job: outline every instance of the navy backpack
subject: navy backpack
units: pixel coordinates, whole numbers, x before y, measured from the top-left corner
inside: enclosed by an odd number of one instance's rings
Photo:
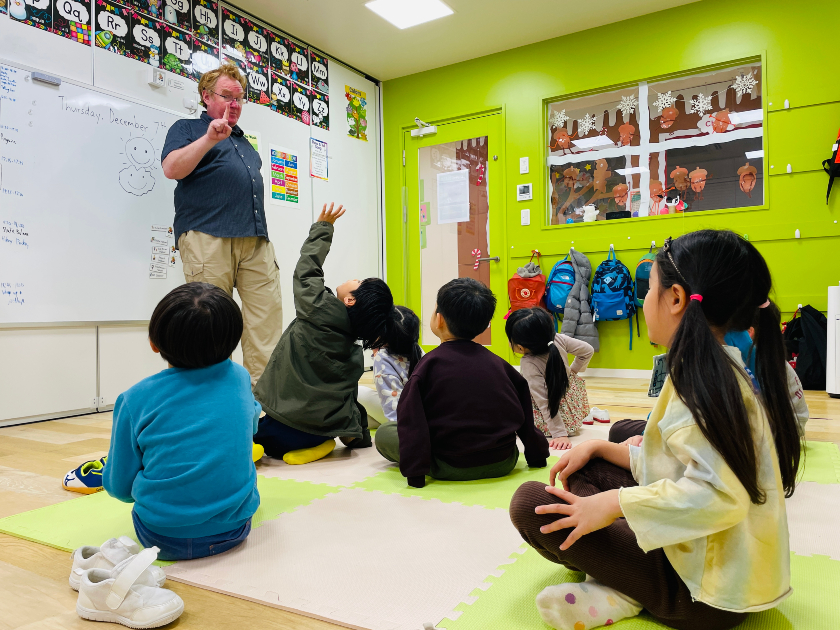
[[[622,262],[617,260],[613,249],[611,246],[608,258],[597,267],[594,275],[591,294],[595,321],[612,321],[628,319],[630,328],[630,348],[632,351],[632,318],[636,311],[634,284],[629,270]]]

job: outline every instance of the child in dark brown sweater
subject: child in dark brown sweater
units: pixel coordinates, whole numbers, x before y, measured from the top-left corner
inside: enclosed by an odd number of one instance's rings
[[[436,479],[461,481],[505,476],[512,471],[519,458],[516,436],[524,443],[526,459],[530,467],[544,467],[549,453],[547,438],[534,426],[530,390],[527,382],[510,364],[472,340],[487,328],[495,310],[496,299],[491,290],[476,280],[461,278],[447,283],[438,292],[436,309],[430,327],[442,344],[419,361],[404,389],[397,410],[398,422],[379,428],[376,437],[377,450],[388,460],[398,462],[402,473],[412,487],[424,487],[426,474]]]

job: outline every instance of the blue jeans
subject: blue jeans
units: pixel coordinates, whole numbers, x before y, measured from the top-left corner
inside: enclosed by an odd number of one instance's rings
[[[132,509],[132,518],[137,537],[142,546],[148,548],[156,545],[160,550],[158,559],[165,561],[188,560],[206,557],[220,554],[237,546],[245,540],[251,531],[251,518],[244,525],[236,530],[199,538],[175,538],[161,535],[149,530]]]

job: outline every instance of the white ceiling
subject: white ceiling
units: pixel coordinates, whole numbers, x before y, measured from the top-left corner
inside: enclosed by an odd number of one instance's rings
[[[560,0],[443,0],[455,11],[453,15],[403,30],[398,29],[365,7],[365,0],[232,0],[234,4],[262,20],[291,34],[377,79],[385,80],[419,72],[506,50],[693,2],[699,0],[600,0],[596,2]],[[662,46],[668,47],[668,37],[680,35],[666,28],[660,33]],[[628,45],[643,34],[627,34]],[[579,57],[585,52],[577,50],[574,55]]]

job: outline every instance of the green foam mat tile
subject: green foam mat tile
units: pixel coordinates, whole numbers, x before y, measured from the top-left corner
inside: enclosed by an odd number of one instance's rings
[[[486,590],[476,589],[470,596],[475,600],[470,604],[460,604],[452,615],[455,619],[445,619],[436,625],[447,630],[485,630],[489,628],[515,628],[519,630],[548,630],[549,626],[542,621],[536,609],[535,599],[538,593],[548,586],[565,582],[578,582],[584,580],[585,574],[572,572],[543,558],[533,549],[529,548],[512,564],[499,567],[504,571],[500,577],[488,577],[489,586]],[[738,630],[835,630],[840,613],[840,601],[836,596],[836,588],[840,581],[840,563],[823,556],[800,556],[791,553],[791,579],[793,594],[775,609],[749,615],[746,621],[738,626]],[[618,630],[664,630],[668,628],[643,612],[640,616],[618,622],[612,626]]]
[[[836,444],[831,442],[825,442],[807,441],[804,457],[804,473],[801,477],[800,481],[810,481],[825,484],[840,484],[840,450]]]
[[[437,499],[443,502],[458,503],[468,506],[482,506],[489,509],[501,508],[508,509],[512,495],[520,485],[528,481],[538,481],[548,484],[549,472],[558,457],[549,457],[547,466],[543,468],[529,468],[522,455],[513,471],[505,477],[472,481],[444,481],[427,478],[426,487],[418,489],[408,486],[407,481],[396,467],[384,471],[364,481],[354,484],[353,488],[407,496],[414,496],[426,499]]]
[[[105,491],[0,519],[0,532],[63,550],[70,551],[84,545],[97,545],[110,538],[124,535],[136,540],[131,516],[132,504],[123,503],[111,497]],[[265,522],[277,518],[280,514],[291,511],[316,499],[320,499],[337,490],[333,487],[303,482],[257,477],[261,501],[260,506],[252,519],[252,527],[256,528]]]

